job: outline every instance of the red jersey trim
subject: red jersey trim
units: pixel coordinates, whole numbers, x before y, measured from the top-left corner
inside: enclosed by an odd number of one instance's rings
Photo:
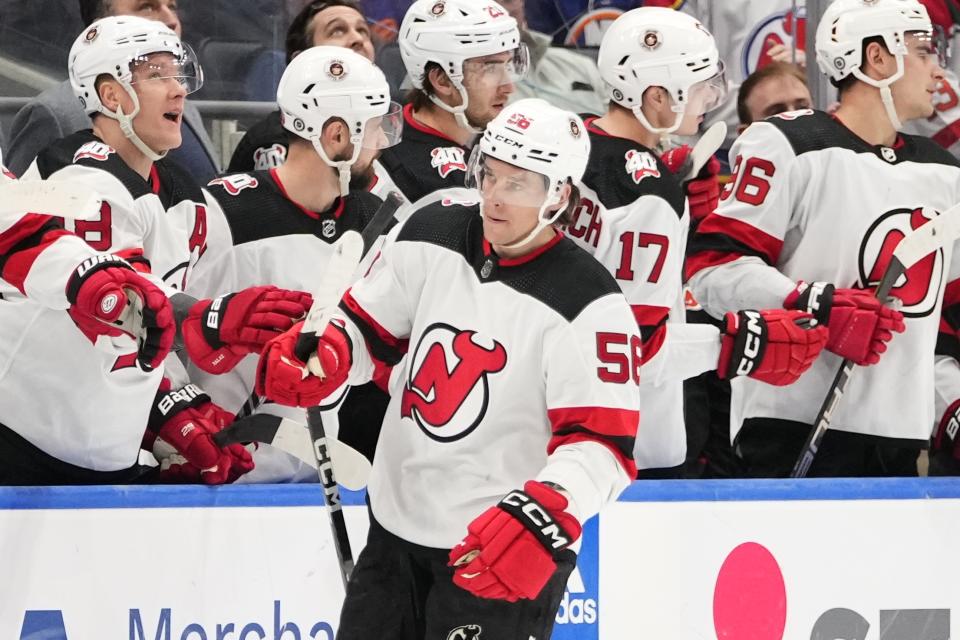
[[[285,198],[302,212],[309,217],[316,220],[320,219],[321,214],[305,207],[292,198],[291,198],[286,189],[277,172],[277,167],[269,169],[269,175]],[[332,214],[337,220],[343,212],[344,208],[344,203],[343,198],[339,197],[334,201]]]
[[[413,110],[412,104],[409,103],[403,107],[403,113],[405,124],[414,128],[426,134],[442,138],[458,146],[463,146],[445,134],[438,130],[423,123],[416,119]]]
[[[497,264],[501,267],[507,267],[518,266],[529,262],[535,259],[553,247],[563,239],[564,234],[558,230],[555,230],[556,236],[542,246],[524,255],[514,258],[501,258]],[[485,237],[483,240],[483,251],[485,256],[489,256],[493,252],[490,244]]]
[[[153,194],[159,195],[161,187],[161,181],[156,164],[151,164],[151,166],[148,181],[149,186]]]
[[[640,415],[637,410],[617,409],[605,407],[567,407],[548,409],[548,417],[551,423],[553,434],[547,449],[548,456],[561,446],[578,442],[596,442],[605,446],[612,452],[631,479],[636,477],[637,470],[633,457],[633,448],[639,423]]]

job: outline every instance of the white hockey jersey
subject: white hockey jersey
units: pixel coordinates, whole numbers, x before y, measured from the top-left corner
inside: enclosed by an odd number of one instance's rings
[[[686,325],[682,291],[683,266],[689,220],[683,188],[653,150],[623,138],[609,135],[597,126],[594,117],[584,120],[592,143],[587,170],[579,185],[581,202],[567,231],[572,240],[597,258],[615,278],[632,310],[643,339],[643,364],[640,389],[644,427],[638,434],[634,456],[639,469],[674,467],[683,463],[686,455],[686,434],[683,410],[683,379],[716,368],[720,344],[718,331],[712,326]]]
[[[532,478],[561,484],[571,496],[571,512],[583,522],[624,489],[636,473],[631,457],[639,417],[637,394],[640,338],[630,310],[614,281],[596,261],[560,234],[546,246],[520,259],[498,259],[483,237],[478,207],[438,203],[416,212],[393,235],[368,275],[354,285],[341,302],[342,319],[354,345],[350,385],[369,381],[377,361],[396,365],[390,379],[390,402],[374,460],[368,491],[373,515],[389,531],[413,543],[448,549],[461,540],[469,523],[508,492]]]
[[[68,307],[63,285],[81,261],[78,240],[55,242],[37,255],[36,244],[51,237],[45,234],[59,223],[34,217],[24,223],[37,225],[30,241],[14,246],[0,247],[4,259],[0,321],[0,422],[51,458],[84,469],[103,472],[121,471],[136,463],[149,412],[165,369],[144,372],[136,364],[136,345],[130,339],[100,337],[94,346],[77,328],[64,310]],[[99,220],[68,222],[68,227],[87,242],[88,249],[121,255],[141,270],[154,269],[153,279],[169,292],[181,289],[189,272],[206,247],[206,199],[200,188],[179,167],[160,161],[147,182],[124,163],[113,149],[85,130],[60,140],[41,152],[23,179],[77,180],[95,189],[103,201]]]
[[[695,297],[714,317],[733,309],[779,307],[798,280],[832,282],[838,287],[875,287],[902,235],[925,223],[924,206],[943,211],[960,201],[960,163],[929,139],[902,134],[894,147],[870,146],[824,112],[806,110],[784,114],[750,126],[733,147],[735,174],[722,195],[719,210],[702,221],[691,243],[687,267]],[[831,428],[855,433],[926,442],[933,417],[934,353],[944,291],[960,270],[951,261],[953,247],[946,247],[912,267],[891,293],[903,302],[906,331],[894,337],[878,365],[858,369],[831,421]],[[825,350],[810,370],[793,385],[780,389],[743,377],[732,382],[731,434],[734,438],[744,419],[769,418],[812,424],[840,363],[839,357]]]

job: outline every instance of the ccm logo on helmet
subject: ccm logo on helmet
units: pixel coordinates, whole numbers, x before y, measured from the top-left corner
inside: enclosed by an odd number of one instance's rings
[[[571,539],[556,523],[546,509],[525,492],[519,491],[512,491],[501,500],[499,506],[518,519],[539,538],[541,543],[549,549],[560,550],[565,548],[571,544]]]
[[[511,138],[509,138],[501,134],[494,134],[494,140],[508,145],[517,148],[521,148],[524,146],[523,143],[517,141]]]

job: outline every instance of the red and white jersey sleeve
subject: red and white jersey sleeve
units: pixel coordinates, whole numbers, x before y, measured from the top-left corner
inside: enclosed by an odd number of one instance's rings
[[[802,234],[804,220],[793,213],[793,199],[802,194],[809,175],[798,161],[789,140],[770,122],[753,123],[738,139],[731,150],[734,172],[731,181],[725,186],[718,209],[700,223],[687,265],[687,275],[695,298],[711,316],[722,318],[724,313],[741,309],[779,308],[796,283],[777,269],[786,239]]]
[[[638,420],[639,333],[629,309],[611,276],[596,262],[562,235],[532,254],[516,260],[499,259],[484,241],[478,209],[441,201],[414,213],[391,237],[369,273],[352,287],[341,304],[341,318],[354,344],[352,385],[370,380],[382,365],[394,366],[389,379],[390,398],[369,484],[370,505],[378,522],[401,538],[426,546],[448,549],[461,539],[469,522],[509,491],[542,474],[567,489],[579,514],[585,518],[618,494],[636,473],[631,457]]]

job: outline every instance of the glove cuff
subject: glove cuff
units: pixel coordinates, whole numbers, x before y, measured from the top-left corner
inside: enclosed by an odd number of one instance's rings
[[[569,547],[579,536],[579,531],[572,534],[563,528],[550,510],[525,490],[514,490],[509,493],[496,505],[517,520],[526,528],[555,559],[561,551]],[[525,488],[555,495],[558,503],[566,506],[567,500],[562,494],[540,482],[533,481],[526,483]]]
[[[86,280],[97,271],[108,268],[123,268],[135,271],[131,265],[124,259],[112,254],[103,254],[88,258],[81,263],[74,271],[68,281],[66,288],[66,295],[68,302],[72,305],[76,304],[80,289]]]
[[[728,312],[725,316],[725,332],[722,338],[721,350],[717,370],[718,376],[722,379],[730,379],[739,375],[750,375],[763,360],[768,339],[768,330],[766,322],[758,311],[752,310],[734,312]]]
[[[207,299],[196,302],[191,308],[188,315],[189,318],[194,318],[199,321],[203,339],[214,351],[227,345],[220,338],[225,309],[235,293],[231,293],[212,299]]]
[[[177,389],[158,392],[149,417],[147,428],[154,433],[159,433],[163,426],[175,415],[190,408],[196,408],[206,403],[211,403],[211,398],[203,390],[196,385],[191,383]]]
[[[946,451],[955,457],[958,452],[956,446],[958,431],[960,431],[960,399],[952,402],[946,410],[939,423],[932,445],[933,452]]]
[[[828,326],[832,311],[835,287],[832,283],[820,282],[807,283],[801,280],[797,283],[797,287],[788,295],[783,304],[784,308],[803,311],[812,314],[819,325]]]

